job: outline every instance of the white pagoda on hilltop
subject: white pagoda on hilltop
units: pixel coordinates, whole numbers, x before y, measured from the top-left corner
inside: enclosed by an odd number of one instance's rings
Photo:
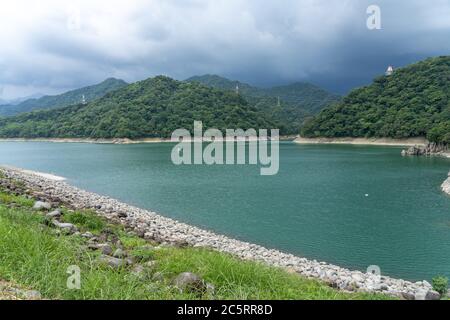
[[[387,76],[391,76],[394,72],[394,68],[393,66],[389,66],[387,69],[386,73],[384,74]]]

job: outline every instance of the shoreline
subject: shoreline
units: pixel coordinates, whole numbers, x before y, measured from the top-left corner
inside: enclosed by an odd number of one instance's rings
[[[0,170],[6,177],[20,181],[43,200],[56,203],[62,203],[77,209],[90,209],[109,220],[120,223],[129,228],[134,230],[145,239],[158,241],[162,243],[172,244],[182,242],[194,247],[207,247],[246,260],[258,261],[271,266],[279,267],[304,277],[323,281],[335,288],[345,291],[350,291],[382,293],[407,299],[418,299],[423,300],[432,289],[431,285],[426,281],[413,282],[351,270],[327,263],[300,257],[273,249],[269,249],[259,245],[241,241],[167,218],[151,211],[135,207],[118,201],[109,197],[96,194],[72,186],[63,181],[54,180],[27,170],[0,166]]]
[[[428,140],[424,138],[392,139],[394,138],[309,138],[299,137],[293,141],[299,144],[332,144],[355,145],[363,145],[386,146],[396,146],[401,147],[422,145],[424,146],[428,144]]]
[[[64,181],[67,179],[65,178],[60,176],[54,175],[50,173],[46,173],[35,171],[18,168],[12,166],[4,165],[0,165],[0,171],[1,169],[14,170],[19,171],[26,174],[35,175],[49,180],[56,181]]]
[[[0,142],[39,142],[62,143],[75,143],[98,144],[127,144],[150,143],[160,143],[171,142],[170,139],[153,138],[139,139],[135,140],[127,139],[102,139],[80,138],[0,138]]]
[[[178,141],[174,142],[169,138],[153,138],[131,139],[125,138],[103,139],[79,138],[0,138],[0,142],[38,142],[61,143],[75,143],[98,144],[140,144],[163,143],[179,143]],[[281,141],[294,141],[297,136],[280,136],[279,139]],[[232,139],[234,140],[223,138],[225,139],[218,139],[215,141],[221,141],[225,142],[230,141],[236,141],[236,139]],[[253,141],[268,140],[266,139],[248,139],[247,137],[246,141]],[[212,139],[202,139],[203,142],[212,142]],[[198,140],[190,139],[192,140],[185,140],[185,142],[194,142]]]

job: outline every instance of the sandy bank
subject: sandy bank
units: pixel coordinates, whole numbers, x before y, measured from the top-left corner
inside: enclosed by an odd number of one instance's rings
[[[361,145],[369,145],[392,146],[407,146],[424,145],[428,144],[427,139],[423,138],[394,139],[390,138],[307,138],[299,137],[293,141],[296,143],[303,144],[338,144]]]
[[[21,138],[0,138],[0,142],[40,142],[63,143],[80,143],[103,144],[126,144],[149,143],[153,143],[170,142],[170,140],[157,138],[149,138],[133,140],[129,139],[100,139],[78,138],[35,138],[31,139]]]
[[[63,143],[78,143],[101,144],[133,144],[156,143],[172,143],[171,139],[155,138],[150,138],[136,139],[134,140],[126,138],[106,139],[75,138],[35,138],[31,139],[23,138],[0,138],[0,142],[40,142]],[[281,141],[293,141],[297,138],[294,136],[280,136],[279,139]],[[219,139],[216,141],[236,141],[236,139]],[[255,139],[246,139],[252,141],[262,140],[255,137]],[[211,139],[203,139],[204,142],[211,142]],[[192,140],[188,140],[185,142],[193,141],[197,141],[193,139]]]

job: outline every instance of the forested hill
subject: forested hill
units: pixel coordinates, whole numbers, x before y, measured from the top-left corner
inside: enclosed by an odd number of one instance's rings
[[[217,88],[235,92],[237,87],[239,88],[239,94],[243,96],[249,103],[265,113],[275,121],[282,134],[298,134],[301,127],[307,119],[329,105],[338,101],[341,98],[309,83],[297,83],[290,85],[271,88],[259,88],[238,81],[234,81],[215,75],[206,75],[202,76],[197,76],[187,79],[188,82],[197,82],[213,88]]]
[[[44,96],[38,99],[29,99],[16,105],[0,105],[0,116],[10,116],[32,111],[37,110],[54,108],[63,107],[75,104],[81,103],[84,96],[86,102],[92,101],[105,95],[105,94],[123,87],[127,85],[125,81],[113,78],[110,78],[98,84],[70,91],[59,95],[49,96]]]
[[[84,105],[80,104],[58,109],[37,111],[20,115],[13,117],[0,119],[0,137],[22,137],[31,138],[42,137],[101,138],[120,138],[169,137],[174,130],[180,128],[192,129],[194,120],[200,120],[204,122],[204,127],[212,127],[220,129],[246,128],[272,128],[277,127],[269,116],[249,104],[242,96],[230,91],[226,91],[210,88],[197,83],[182,82],[161,76],[131,84],[108,94],[101,98]]]
[[[302,128],[302,136],[309,137],[380,137],[403,138],[425,136],[431,141],[438,142],[450,143],[450,57],[446,56],[426,60],[395,71],[393,75],[376,78],[373,84],[353,91],[338,104],[324,110],[311,121]]]
[[[311,114],[316,114],[325,108],[341,100],[341,97],[312,84],[303,82],[298,82],[289,85],[273,87],[268,89],[264,89],[265,94],[275,97],[280,97],[281,100],[286,102],[291,105],[299,106]]]
[[[185,81],[196,81],[208,86],[226,90],[235,90],[237,85],[239,87],[239,91],[245,98],[279,98],[284,103],[290,106],[294,106],[310,114],[315,114],[332,103],[340,100],[340,97],[321,88],[306,82],[300,82],[284,86],[280,86],[269,88],[261,88],[252,86],[248,84],[237,81],[233,81],[216,75],[204,75],[189,78]]]
[[[264,96],[261,89],[239,81],[235,81],[216,75],[203,75],[201,76],[194,76],[185,80],[185,81],[190,82],[197,82],[209,87],[216,88],[224,90],[235,91],[237,86],[239,87],[239,91],[243,96],[248,97],[259,97]]]

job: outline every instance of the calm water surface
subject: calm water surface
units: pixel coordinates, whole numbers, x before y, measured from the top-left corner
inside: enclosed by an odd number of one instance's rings
[[[260,176],[256,166],[174,166],[170,160],[171,144],[111,145],[0,142],[0,163],[65,176],[70,183],[85,189],[114,197],[128,203],[153,210],[167,216],[237,238],[290,252],[305,257],[321,260],[351,268],[364,270],[370,265],[380,265],[382,273],[411,280],[429,279],[438,274],[450,275],[450,198],[440,191],[440,186],[445,179],[450,168],[450,160],[437,158],[401,158],[399,148],[355,146],[302,146],[291,143],[283,143],[280,148],[280,173],[271,177]]]

